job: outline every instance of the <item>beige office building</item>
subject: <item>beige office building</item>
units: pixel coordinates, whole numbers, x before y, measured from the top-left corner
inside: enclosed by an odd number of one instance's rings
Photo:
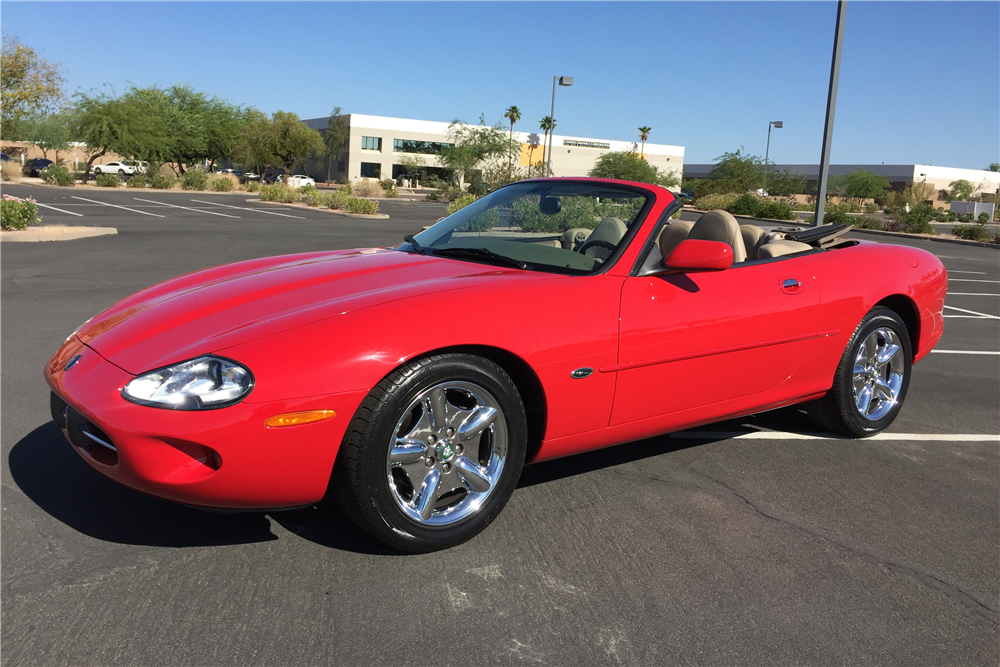
[[[449,123],[356,114],[347,115],[350,130],[344,154],[330,166],[330,179],[340,182],[352,182],[361,178],[395,178],[404,171],[400,163],[402,156],[420,157],[426,167],[441,168],[438,153],[448,142]],[[600,155],[610,152],[642,148],[634,142],[561,135],[552,136],[552,173],[556,176],[585,176]],[[684,147],[646,142],[642,150],[648,162],[664,173],[675,172],[679,178],[683,170]],[[514,131],[514,136],[521,144],[520,165],[525,168],[543,159],[545,137],[543,133]],[[326,180],[327,164],[307,165],[306,171],[315,178]],[[309,127],[322,131],[327,128],[328,118],[304,120]]]

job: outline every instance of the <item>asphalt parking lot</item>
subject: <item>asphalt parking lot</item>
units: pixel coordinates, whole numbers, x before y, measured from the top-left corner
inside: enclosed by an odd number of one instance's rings
[[[386,550],[333,511],[316,509],[261,514],[213,515],[137,494],[106,479],[78,458],[50,419],[42,366],[68,333],[101,309],[140,289],[188,271],[247,258],[322,249],[387,246],[443,216],[443,204],[382,202],[389,220],[358,220],[298,209],[262,207],[245,202],[249,195],[8,186],[5,194],[37,197],[45,224],[114,226],[119,234],[64,242],[4,243],[0,249],[2,361],[2,640],[4,665],[212,665],[413,664],[996,665],[1000,660],[1000,252],[995,248],[907,239],[898,242],[935,252],[949,269],[946,332],[935,353],[915,366],[905,407],[887,434],[863,442],[825,437],[794,407],[528,467],[510,503],[489,529],[469,543],[435,555],[401,556]]]

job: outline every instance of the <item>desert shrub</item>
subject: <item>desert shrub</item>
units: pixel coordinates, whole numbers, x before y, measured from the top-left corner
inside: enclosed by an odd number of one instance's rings
[[[74,185],[74,177],[64,166],[53,164],[42,170],[40,174],[43,181],[51,185],[70,186]]]
[[[152,188],[165,190],[168,189],[172,189],[175,183],[175,179],[172,176],[160,173],[157,173],[149,178],[149,183]]]
[[[464,223],[456,227],[454,231],[463,232],[481,232],[488,231],[494,227],[499,221],[499,208],[493,207],[474,216]]]
[[[785,202],[775,202],[766,200],[761,202],[757,217],[770,219],[785,220],[793,220],[797,218],[790,205]]]
[[[5,182],[17,182],[21,180],[22,173],[21,170],[22,168],[19,162],[13,160],[2,162],[2,166],[0,166],[0,179]]]
[[[966,213],[958,216],[958,221],[964,223],[972,222],[974,216],[970,213]]]
[[[37,204],[33,198],[20,199],[4,194],[0,203],[0,230],[24,230],[30,223],[39,221]]]
[[[348,195],[353,195],[353,189],[350,183],[346,183],[339,188],[338,187],[338,192],[342,191]]]
[[[133,188],[145,188],[148,183],[146,176],[142,174],[136,174],[126,181],[126,187]]]
[[[230,192],[239,188],[239,180],[235,175],[228,174],[213,174],[209,180],[210,189],[217,192]]]
[[[351,213],[360,214],[375,214],[379,211],[379,206],[378,202],[354,197],[347,197],[345,201],[346,201],[348,209]]]
[[[959,238],[981,242],[989,242],[992,240],[988,229],[983,225],[958,225],[953,230],[953,234]]]
[[[749,193],[742,194],[725,209],[734,215],[757,216],[761,205],[761,200],[756,196]]]
[[[332,209],[347,210],[348,208],[347,200],[351,196],[342,188],[330,193],[321,193],[318,197],[318,205],[327,207]]]
[[[876,204],[870,202],[865,204],[863,210],[865,214],[875,214],[878,212],[878,208]]]
[[[466,194],[463,190],[453,183],[446,183],[439,189],[427,194],[426,198],[431,200],[439,201],[437,200],[453,201]]]
[[[184,173],[181,180],[181,187],[185,190],[191,190],[202,191],[207,189],[208,185],[208,176],[203,172],[192,168]]]
[[[980,225],[984,225],[990,221],[989,213],[982,211],[977,218],[977,220]]]
[[[909,212],[902,212],[893,217],[897,220],[906,223],[905,231],[912,233],[935,234],[936,232],[931,224],[931,220],[935,217],[936,211],[930,204],[922,203],[912,207]]]
[[[308,185],[301,186],[298,191],[302,194],[314,194],[312,195],[318,194],[319,190],[315,185],[310,185],[306,184]]]
[[[298,198],[299,194],[293,191],[283,184],[264,185],[260,189],[260,200],[283,203],[294,203]]]
[[[353,186],[351,194],[356,197],[379,197],[383,195],[382,185],[378,181],[366,180],[361,180],[356,182]]]
[[[705,211],[716,210],[720,209],[725,210],[740,196],[732,193],[726,193],[724,194],[710,194],[695,200],[694,205],[696,209]]]
[[[252,193],[260,191],[261,185],[259,182],[249,181],[251,182],[244,183],[242,187],[244,191]]]
[[[466,194],[453,201],[446,209],[447,213],[450,215],[470,204],[477,200],[475,196],[470,194]]]
[[[643,198],[632,198],[619,201],[604,199],[599,203],[591,197],[576,197],[566,196],[561,198],[561,209],[559,213],[550,215],[542,213],[540,209],[540,200],[538,196],[526,196],[514,201],[511,212],[510,221],[511,225],[520,226],[524,232],[560,232],[575,228],[594,229],[604,217],[616,217],[624,221],[632,220],[644,204]]]
[[[887,214],[891,214],[893,211],[892,207],[891,207],[887,205],[883,207],[883,213]]]
[[[841,205],[847,207],[845,212],[850,213],[861,213],[862,209],[859,203],[854,201],[850,201]]]
[[[315,192],[308,192],[304,193],[299,196],[299,202],[312,207],[320,206],[322,203],[322,194]]]
[[[388,198],[397,198],[399,194],[396,188],[396,181],[392,179],[385,179],[381,181],[381,186],[384,192],[384,196]]]
[[[854,218],[850,217],[840,208],[836,205],[832,206],[824,207],[823,224],[844,224],[853,225],[855,222]],[[815,220],[815,215],[808,217],[806,222],[812,224]]]
[[[102,173],[102,174],[97,175],[94,181],[95,185],[99,187],[117,187],[121,184],[121,180],[117,174]]]

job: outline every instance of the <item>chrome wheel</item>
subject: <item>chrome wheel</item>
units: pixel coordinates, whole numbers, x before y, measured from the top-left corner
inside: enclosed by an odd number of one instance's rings
[[[854,404],[859,414],[867,420],[876,421],[882,418],[896,405],[903,381],[905,369],[902,346],[896,333],[884,326],[871,332],[861,345],[854,363],[852,381]]]
[[[509,440],[506,422],[499,402],[488,390],[476,383],[465,381],[450,381],[437,384],[423,391],[411,401],[396,424],[389,446],[386,467],[390,492],[398,508],[411,520],[425,526],[448,526],[477,513],[494,490],[506,464]]]

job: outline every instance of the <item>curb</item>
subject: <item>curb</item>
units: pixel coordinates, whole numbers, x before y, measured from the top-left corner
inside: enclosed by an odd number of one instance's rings
[[[8,231],[0,232],[0,242],[31,242],[62,241],[107,235],[117,235],[117,229],[109,227],[83,227],[43,226],[41,227],[33,227],[20,231]]]
[[[381,213],[373,214],[357,214],[331,209],[316,207],[312,207],[301,204],[289,203],[269,202],[258,199],[246,199],[245,203],[253,203],[267,206],[293,208],[294,209],[315,211],[343,217],[366,219],[389,219],[390,215]]]

